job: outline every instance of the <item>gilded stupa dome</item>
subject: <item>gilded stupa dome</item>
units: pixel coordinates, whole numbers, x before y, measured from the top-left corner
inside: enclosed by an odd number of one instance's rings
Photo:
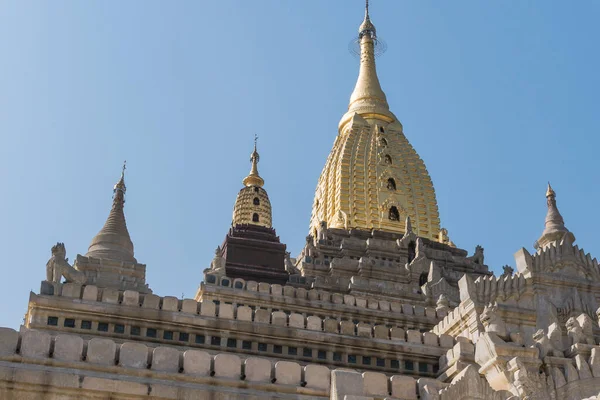
[[[267,193],[263,186],[265,181],[259,176],[257,165],[259,161],[260,157],[257,151],[255,140],[255,146],[250,159],[252,167],[250,173],[243,180],[244,187],[238,193],[234,207],[232,225],[249,224],[272,228],[272,213],[271,204]]]
[[[364,20],[359,29],[360,53],[360,71],[355,88],[350,98],[348,110],[339,123],[337,136],[318,183],[315,195],[311,219],[311,233],[315,234],[323,221],[330,228],[380,230],[402,233],[406,232],[405,221],[408,216],[413,223],[413,230],[419,236],[438,241],[440,236],[440,223],[436,197],[432,182],[424,163],[405,136],[402,125],[391,111],[377,75],[375,63],[375,28],[370,19],[367,9]]]

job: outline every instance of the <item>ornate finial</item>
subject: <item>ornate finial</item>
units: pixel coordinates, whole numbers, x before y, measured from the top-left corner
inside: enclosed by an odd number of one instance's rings
[[[257,186],[261,187],[264,185],[264,181],[259,175],[257,165],[260,159],[259,154],[257,150],[257,143],[258,137],[255,133],[254,138],[254,150],[251,155],[250,160],[252,164],[250,174],[243,180],[243,184],[248,187],[249,186]]]
[[[370,19],[369,10],[369,2],[370,1],[366,0],[365,13],[364,22],[360,25],[359,30],[359,39],[361,39],[364,35],[369,34],[372,39],[376,39],[376,30]]]
[[[116,200],[121,200],[124,204],[125,200],[124,196],[126,191],[125,178],[126,162],[125,160],[123,164],[121,176],[118,182],[114,185],[113,192],[113,198]]]
[[[548,185],[546,193],[547,203],[547,214],[545,220],[545,228],[541,236],[534,244],[535,249],[543,248],[550,243],[563,238],[568,233],[571,237],[571,241],[574,242],[575,238],[573,234],[565,227],[564,220],[557,207],[556,194],[548,181]]]
[[[546,195],[547,199],[549,197],[555,197],[555,193],[550,184],[550,182],[548,182],[548,185]]]

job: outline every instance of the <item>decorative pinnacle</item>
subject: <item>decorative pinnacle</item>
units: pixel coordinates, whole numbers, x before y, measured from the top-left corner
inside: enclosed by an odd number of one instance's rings
[[[548,185],[546,195],[547,199],[549,197],[555,197],[555,193],[550,184],[550,182],[548,182]]]
[[[248,187],[252,186],[256,186],[261,187],[264,185],[264,180],[259,176],[257,165],[260,159],[259,154],[257,150],[257,143],[258,137],[255,133],[254,144],[254,150],[251,155],[250,160],[252,164],[250,173],[247,177],[243,179],[243,184]]]
[[[124,196],[126,191],[126,187],[124,178],[125,174],[126,166],[126,162],[125,160],[123,164],[121,176],[118,182],[114,185],[113,192],[113,198],[121,197],[118,200],[122,200],[123,204],[125,201]],[[122,195],[118,196],[116,196],[120,193]]]
[[[366,0],[365,11],[365,15],[363,23],[360,25],[359,30],[359,39],[361,39],[364,35],[369,34],[372,39],[376,39],[376,30],[370,19],[369,10],[369,0]]]
[[[560,239],[566,234],[570,234],[574,242],[574,235],[565,227],[564,220],[557,207],[556,194],[549,182],[546,193],[547,203],[547,214],[545,220],[545,228],[541,236],[534,245],[536,249],[545,247],[547,244]]]

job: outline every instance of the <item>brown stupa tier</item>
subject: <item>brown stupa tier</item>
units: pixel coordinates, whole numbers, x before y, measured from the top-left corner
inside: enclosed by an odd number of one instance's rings
[[[241,224],[232,227],[226,237],[222,246],[222,255],[225,259],[226,276],[230,278],[240,278],[260,282],[284,284],[288,281],[288,274],[285,269],[284,262],[286,251],[286,245],[281,243],[274,229],[252,224]]]

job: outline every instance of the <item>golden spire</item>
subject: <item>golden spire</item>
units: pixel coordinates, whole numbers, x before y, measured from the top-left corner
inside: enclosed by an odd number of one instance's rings
[[[93,238],[88,250],[87,256],[98,258],[103,258],[124,261],[135,262],[133,245],[126,224],[124,213],[124,208],[126,188],[124,177],[126,164],[124,163],[119,181],[114,185],[113,192],[113,204],[108,217],[103,227],[97,235]]]
[[[377,75],[375,61],[375,48],[378,44],[377,40],[376,29],[370,19],[369,10],[369,4],[367,0],[364,19],[359,28],[359,34],[358,39],[360,46],[360,69],[358,78],[353,92],[351,96],[347,114],[342,119],[342,121],[348,121],[355,112],[366,118],[378,118],[390,123],[397,119],[390,111],[386,96],[382,89]]]
[[[259,161],[260,157],[257,151],[257,142],[259,136],[255,135],[254,142],[254,151],[252,152],[250,160],[252,164],[250,174],[243,179],[243,183],[246,187],[255,186],[261,187],[264,185],[264,181],[259,175],[257,165]]]

